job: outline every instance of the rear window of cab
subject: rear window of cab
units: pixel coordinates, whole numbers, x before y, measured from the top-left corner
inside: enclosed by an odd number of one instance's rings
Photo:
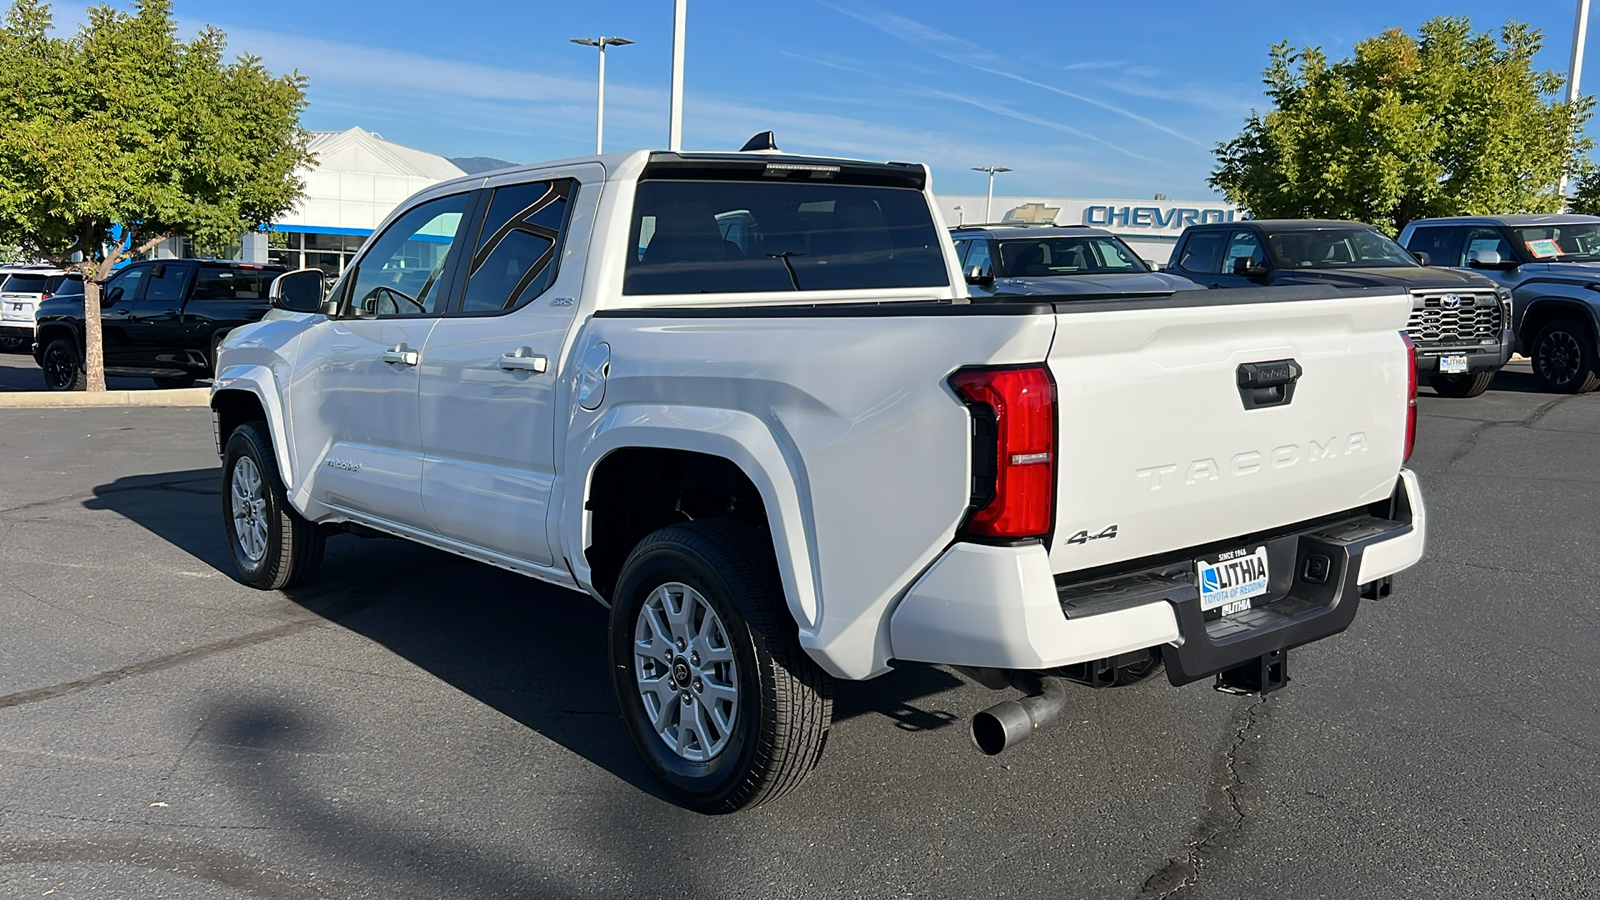
[[[847,290],[949,286],[942,243],[923,194],[917,189],[825,183],[644,180],[637,186],[623,294],[634,295]]]

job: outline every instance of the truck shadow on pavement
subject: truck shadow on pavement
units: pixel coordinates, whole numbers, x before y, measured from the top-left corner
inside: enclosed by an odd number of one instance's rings
[[[606,644],[607,610],[584,595],[398,539],[366,539],[343,535],[329,538],[324,564],[312,584],[283,593],[296,606],[379,644],[473,698],[576,753],[644,792],[663,796],[635,754],[621,723],[609,676]],[[234,564],[221,527],[219,469],[200,469],[122,478],[95,488],[85,508],[114,511],[231,578]],[[835,722],[876,715],[888,718],[898,730],[925,731],[959,724],[960,718],[926,699],[966,684],[959,676],[932,666],[911,663],[870,682],[835,682]]]

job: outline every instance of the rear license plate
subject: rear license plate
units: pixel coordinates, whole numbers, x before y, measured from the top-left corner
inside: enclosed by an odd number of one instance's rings
[[[1219,609],[1224,616],[1250,609],[1250,599],[1266,594],[1268,590],[1269,570],[1266,546],[1260,546],[1253,550],[1241,549],[1220,554],[1215,562],[1196,560],[1197,581],[1200,591],[1201,608],[1203,612]]]
[[[1468,369],[1468,360],[1466,356],[1445,356],[1440,358],[1439,368],[1442,373],[1451,374],[1467,373]]]

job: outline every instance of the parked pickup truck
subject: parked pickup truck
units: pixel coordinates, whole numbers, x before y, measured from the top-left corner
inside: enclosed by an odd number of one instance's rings
[[[1372,226],[1357,222],[1306,220],[1249,220],[1231,223],[1190,226],[1179,236],[1168,271],[1210,287],[1245,287],[1317,284],[1388,287],[1411,293],[1414,308],[1405,329],[1417,350],[1418,366],[1436,392],[1445,397],[1466,398],[1481,395],[1512,355],[1511,294],[1478,273],[1429,267]]]
[[[1600,217],[1574,214],[1461,217],[1416,220],[1408,224],[1399,238],[1411,251],[1431,257],[1433,265],[1471,268],[1512,293],[1512,322],[1518,350],[1530,358],[1533,373],[1547,390],[1564,393],[1584,393],[1600,386],[1600,295],[1593,287],[1600,282]]]
[[[1107,688],[1165,672],[1173,685],[1209,678],[1228,691],[1271,691],[1287,681],[1287,650],[1338,633],[1424,551],[1424,509],[1416,478],[1403,468],[1415,434],[1415,363],[1403,332],[1412,302],[1405,291],[1311,287],[1093,299],[1034,297],[972,304],[921,165],[747,153],[637,152],[537,165],[442,183],[400,205],[324,297],[318,272],[288,273],[273,285],[275,311],[227,336],[211,398],[222,471],[222,522],[242,581],[269,590],[305,582],[318,567],[329,530],[388,533],[586,593],[610,608],[611,675],[630,740],[673,797],[697,811],[728,812],[784,794],[816,765],[830,727],[832,679],[872,679],[902,660],[950,664],[988,685],[1028,691],[975,717],[975,743],[996,754],[1060,713],[1069,681]]]
[[[223,261],[182,259],[136,261],[115,272],[101,288],[101,317],[106,374],[152,378],[161,388],[183,388],[213,374],[217,345],[232,328],[259,320],[269,309],[266,295],[272,279],[286,270],[282,266]],[[84,369],[83,293],[44,300],[36,311],[33,352],[50,390],[83,390],[86,380]]]

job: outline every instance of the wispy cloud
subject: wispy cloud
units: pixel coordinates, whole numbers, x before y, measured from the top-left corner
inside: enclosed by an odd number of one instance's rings
[[[1196,146],[1205,147],[1206,143],[1173,128],[1124,108],[1094,98],[1022,76],[1005,68],[1007,64],[1004,59],[977,45],[908,18],[868,7],[848,8],[819,0],[824,6],[879,30],[916,48],[969,68],[1045,90],[1129,119]]]
[[[1153,164],[1160,164],[1159,160],[1140,154],[1100,137],[1046,118],[1016,110],[1001,104],[951,93],[936,91],[928,91],[932,95],[971,105],[996,114],[1072,135],[1107,147],[1121,154]]]

